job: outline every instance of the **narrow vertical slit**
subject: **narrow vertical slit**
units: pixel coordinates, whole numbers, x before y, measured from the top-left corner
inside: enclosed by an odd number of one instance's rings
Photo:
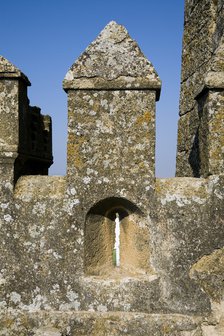
[[[116,213],[115,224],[115,236],[114,253],[114,263],[116,267],[119,267],[120,265],[120,222],[119,213]]]

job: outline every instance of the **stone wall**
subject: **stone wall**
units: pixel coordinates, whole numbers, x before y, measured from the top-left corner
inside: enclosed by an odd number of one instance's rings
[[[201,177],[179,177],[168,179],[156,179],[154,170],[155,156],[155,103],[159,98],[161,82],[151,63],[143,55],[136,42],[131,39],[124,27],[113,22],[109,23],[97,38],[71,67],[62,83],[68,95],[68,127],[67,176],[40,176],[46,163],[50,163],[50,118],[41,116],[39,108],[30,108],[25,88],[29,83],[27,78],[9,62],[1,57],[0,71],[0,110],[3,123],[12,133],[8,138],[3,126],[1,135],[0,176],[0,336],[74,336],[78,335],[183,336],[223,336],[223,300],[224,192],[223,157],[223,114],[222,47],[218,47],[211,63],[210,46],[206,44],[210,70],[202,82],[198,70],[203,64],[203,33],[211,46],[215,32],[214,27],[222,26],[222,19],[212,26],[214,14],[222,10],[221,3],[205,1],[201,7],[195,1],[186,1],[185,41],[192,40],[190,36],[198,36],[198,44],[202,43],[200,56],[191,70],[187,65],[183,67],[183,75],[191,88],[188,94],[182,83],[183,105],[186,109],[180,120],[179,138],[187,152],[189,135],[185,120],[197,114],[197,140],[192,154],[196,161],[194,168]],[[120,266],[113,264],[113,251],[115,239],[115,218],[118,214],[120,225]],[[193,40],[186,42],[183,59],[191,58],[196,47]],[[178,168],[185,169],[187,156],[179,157]],[[40,161],[40,166],[29,163],[29,152]],[[22,85],[22,100],[17,99],[20,95],[19,85]],[[191,175],[189,165],[184,174]],[[23,162],[24,148],[28,151]],[[217,42],[221,39],[217,28]],[[193,103],[192,91],[197,103]],[[181,136],[186,129],[186,138]],[[15,162],[19,157],[21,165]]]
[[[219,86],[207,78],[211,76],[211,73],[218,72],[213,78],[220,78],[220,83],[223,83],[223,54],[221,50],[223,51],[224,11],[224,6],[222,0],[215,1],[211,0],[204,0],[200,1],[186,1],[185,6],[185,17],[183,43],[181,84],[180,103],[180,117],[178,127],[178,138],[177,167],[176,176],[206,176],[213,174],[222,173],[221,169],[204,169],[208,162],[208,157],[203,148],[203,136],[200,131],[201,117],[198,106],[197,97],[202,88],[207,86],[219,89],[224,85]],[[221,121],[223,124],[223,117]],[[214,131],[208,131],[209,133]]]

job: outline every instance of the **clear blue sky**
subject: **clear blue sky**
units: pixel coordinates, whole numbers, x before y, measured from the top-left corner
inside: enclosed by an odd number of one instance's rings
[[[96,0],[10,0],[6,1],[0,0],[1,4],[0,9],[1,13],[0,26],[1,35],[0,40],[0,54],[8,59],[25,73],[31,81],[32,85],[28,92],[31,105],[40,106],[43,114],[50,114],[53,120],[53,136],[54,164],[50,170],[51,174],[64,175],[66,168],[67,97],[62,88],[62,81],[67,71],[74,61],[96,37],[109,21],[114,20],[127,28],[132,38],[136,40],[147,58],[152,62],[162,81],[162,92],[160,101],[157,105],[157,139],[156,162],[156,175],[160,177],[174,176],[175,170],[176,143],[179,96],[182,34],[183,28],[184,0]]]

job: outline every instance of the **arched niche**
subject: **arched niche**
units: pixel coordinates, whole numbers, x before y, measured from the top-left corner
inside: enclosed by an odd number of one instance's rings
[[[150,254],[149,224],[144,215],[136,205],[124,198],[111,197],[100,201],[90,209],[86,217],[85,226],[84,249],[84,257],[85,273],[88,275],[114,276],[118,275],[131,276],[136,276],[139,274],[151,273],[152,271],[149,264]],[[119,216],[119,227],[120,233],[119,240],[120,244],[119,257],[120,262],[118,267],[114,259],[114,246],[117,234],[115,234],[115,222],[116,216]]]

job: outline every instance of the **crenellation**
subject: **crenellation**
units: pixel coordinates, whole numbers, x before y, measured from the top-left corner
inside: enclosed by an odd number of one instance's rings
[[[31,106],[27,95],[28,79],[21,71],[4,58],[0,56],[0,195],[0,336],[57,336],[94,335],[223,336],[224,328],[223,290],[224,202],[224,155],[223,32],[223,1],[185,0],[185,30],[184,34],[177,163],[177,178],[160,179],[155,177],[155,126],[156,104],[160,97],[161,81],[156,71],[124,27],[113,21],[109,23],[71,67],[62,83],[68,97],[68,122],[67,171],[65,176],[47,176],[49,166],[53,163],[51,117],[42,115],[39,107]]]

